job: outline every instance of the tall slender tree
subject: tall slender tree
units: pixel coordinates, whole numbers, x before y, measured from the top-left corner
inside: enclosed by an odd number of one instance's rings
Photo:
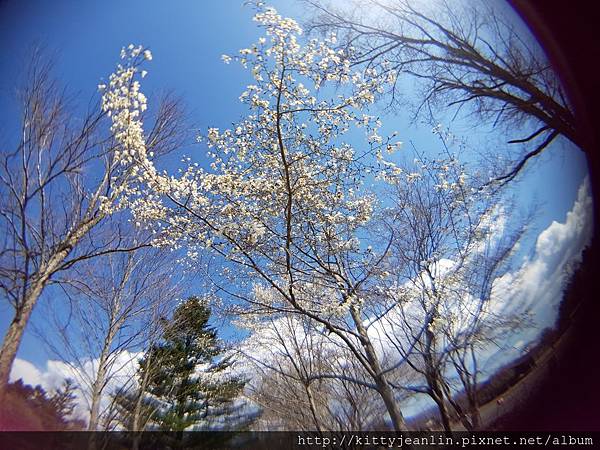
[[[30,317],[45,289],[78,263],[111,253],[121,253],[148,246],[147,242],[128,247],[117,232],[104,239],[97,233],[103,229],[107,218],[121,210],[120,202],[135,178],[135,167],[119,157],[118,144],[103,125],[107,111],[99,108],[81,112],[52,75],[53,60],[39,50],[33,52],[30,65],[23,77],[24,83],[19,93],[21,129],[13,148],[0,153],[0,298],[10,304],[14,312],[0,347],[0,400],[5,392],[11,368]],[[164,155],[180,145],[183,135],[181,109],[173,98],[166,98],[157,109],[153,128],[146,135],[154,156]],[[130,81],[120,86],[129,93],[127,103],[137,105],[139,115],[146,109],[145,99]],[[134,71],[142,60],[151,58],[150,52],[137,47],[129,50],[134,60],[130,70]]]

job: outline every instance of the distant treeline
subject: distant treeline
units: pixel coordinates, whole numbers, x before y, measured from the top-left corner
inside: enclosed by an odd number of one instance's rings
[[[490,378],[480,384],[479,394],[482,405],[496,398],[527,375],[535,366],[540,356],[560,338],[573,322],[575,314],[579,307],[589,296],[593,283],[594,251],[592,247],[588,247],[582,253],[582,259],[572,270],[572,275],[567,278],[563,292],[563,297],[559,306],[558,317],[554,327],[544,329],[537,341],[525,354],[501,368]]]
[[[64,383],[62,388],[51,394],[47,392],[39,385],[33,387],[24,383],[21,379],[8,385],[4,403],[0,406],[5,412],[0,431],[18,431],[22,430],[35,431],[76,431],[85,429],[85,422],[71,418],[74,407],[76,397],[73,392],[74,388],[72,383],[68,381]]]
[[[554,327],[544,329],[535,344],[529,347],[528,351],[516,359],[498,369],[492,376],[485,381],[479,383],[478,396],[481,405],[491,402],[499,398],[509,389],[529,374],[536,365],[540,357],[549,347],[553,346],[574,321],[575,315],[581,305],[592,298],[594,282],[594,272],[596,253],[593,246],[589,246],[582,253],[581,261],[572,267],[572,274],[567,277],[563,292],[563,297],[559,306],[558,317]],[[421,425],[429,421],[437,426],[437,408],[430,408],[410,421],[412,426]],[[456,394],[455,399],[461,406],[466,407],[467,401],[464,391]],[[455,416],[454,421],[459,419]]]

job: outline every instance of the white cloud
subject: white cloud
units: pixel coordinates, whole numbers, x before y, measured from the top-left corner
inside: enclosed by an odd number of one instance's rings
[[[553,326],[557,318],[558,306],[562,298],[562,290],[570,267],[581,260],[581,253],[591,239],[593,231],[593,206],[589,181],[586,177],[580,187],[575,201],[564,222],[553,221],[537,238],[533,257],[526,259],[517,273],[509,273],[497,281],[499,292],[507,285],[512,285],[513,298],[511,304],[530,308],[537,326],[540,330],[546,327]]]
[[[71,378],[78,387],[76,393],[77,397],[75,410],[73,415],[77,418],[86,420],[90,417],[88,411],[89,407],[88,402],[90,397],[91,385],[99,360],[97,358],[84,361],[82,365],[68,364],[62,361],[54,360],[47,360],[45,369],[41,370],[28,361],[17,358],[11,371],[10,380],[15,381],[21,378],[24,383],[34,386],[40,384],[49,394],[60,387],[66,378]],[[109,380],[105,387],[101,401],[101,411],[110,405],[110,395],[118,389],[131,383],[137,369],[137,361],[143,355],[140,353],[123,351],[116,355],[108,375]]]
[[[34,386],[42,384],[42,373],[36,366],[29,362],[20,358],[16,358],[12,367],[10,374],[10,381],[13,382],[22,379],[24,383]]]
[[[491,354],[489,359],[491,364],[486,367],[486,372],[490,373],[520,354],[522,349],[535,340],[544,328],[553,326],[556,322],[564,285],[570,268],[581,259],[582,250],[590,243],[593,232],[593,204],[589,180],[586,176],[579,188],[577,197],[572,208],[567,214],[564,222],[554,221],[538,235],[535,245],[535,253],[524,261],[518,271],[510,272],[495,280],[493,295],[504,297],[503,307],[516,312],[529,310],[536,325],[524,330],[507,343],[507,347]],[[506,292],[511,293],[507,297]]]

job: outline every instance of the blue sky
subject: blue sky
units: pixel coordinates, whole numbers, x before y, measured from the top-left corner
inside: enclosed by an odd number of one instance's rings
[[[0,3],[0,100],[0,143],[3,147],[12,141],[11,128],[15,126],[15,84],[21,77],[20,71],[27,59],[31,43],[42,42],[49,50],[59,52],[55,75],[86,103],[96,94],[96,86],[112,72],[121,47],[131,43],[145,45],[153,51],[154,59],[148,67],[149,75],[143,82],[151,103],[154,95],[171,90],[184,99],[192,125],[204,131],[210,126],[224,128],[239,118],[244,111],[237,98],[249,80],[249,75],[234,64],[224,65],[220,58],[223,53],[232,54],[257,39],[259,31],[252,19],[252,9],[242,6],[242,1],[196,1],[190,0],[171,2],[148,0],[88,2],[73,0],[7,0]],[[518,185],[520,202],[524,207],[534,198],[540,202],[541,207],[534,223],[531,241],[532,246],[538,234],[555,222],[563,224],[577,197],[577,192],[587,171],[583,154],[566,143],[558,140],[528,172],[526,178]],[[409,125],[408,115],[401,112],[382,116],[386,129],[399,131],[400,139],[407,143],[412,140],[419,149],[438,149],[439,145],[428,126]],[[18,356],[42,368],[47,358],[40,344],[27,332]],[[453,124],[469,135],[474,145],[503,145],[501,140],[470,123]],[[298,16],[305,13],[298,2],[278,0],[271,3],[284,15]],[[3,303],[0,307],[0,332],[4,332],[13,311]],[[43,319],[34,314],[34,320]],[[189,152],[201,151],[196,147]]]

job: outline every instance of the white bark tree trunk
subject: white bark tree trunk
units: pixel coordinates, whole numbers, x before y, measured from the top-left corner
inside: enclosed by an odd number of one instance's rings
[[[36,275],[31,278],[29,286],[24,286],[25,292],[22,301],[5,335],[0,352],[0,401],[3,400],[9,380],[10,372],[22,339],[24,331],[35,306],[51,277],[60,267],[80,240],[102,219],[103,215],[97,214],[94,218],[80,222],[78,228],[68,234],[63,243],[49,261],[39,269]]]

